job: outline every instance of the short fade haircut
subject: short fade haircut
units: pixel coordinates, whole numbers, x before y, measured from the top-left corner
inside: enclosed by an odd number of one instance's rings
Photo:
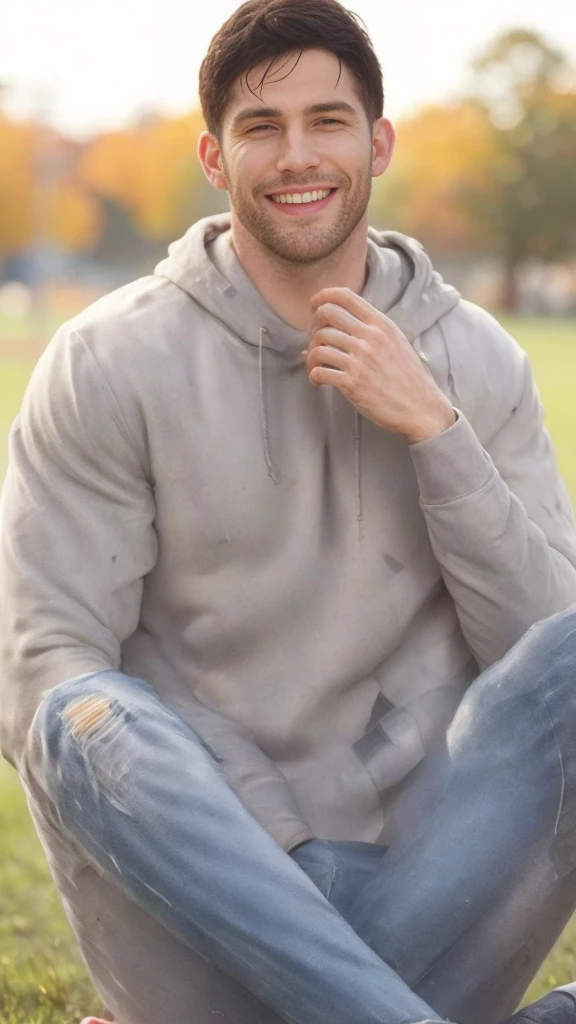
[[[213,37],[199,72],[199,91],[202,110],[207,129],[220,139],[223,116],[235,83],[240,77],[250,92],[261,91],[268,76],[280,59],[291,54],[298,55],[285,72],[287,61],[273,71],[272,81],[277,81],[291,73],[304,51],[311,49],[322,49],[335,54],[341,71],[344,64],[354,77],[360,99],[371,123],[383,115],[384,94],[381,68],[369,37],[358,16],[345,8],[336,0],[249,0],[238,8]],[[254,89],[250,86],[249,76],[255,67],[265,66],[265,71]]]

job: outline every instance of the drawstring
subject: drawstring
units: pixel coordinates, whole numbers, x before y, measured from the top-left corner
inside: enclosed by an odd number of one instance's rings
[[[360,414],[356,409],[355,416],[354,453],[354,465],[356,504],[358,531],[358,540],[362,541],[364,532],[364,528],[361,487],[361,418]]]
[[[265,397],[263,358],[263,336],[266,332],[266,328],[259,328],[259,383],[260,405],[260,413],[261,427],[265,461],[268,474],[274,484],[279,484],[279,478],[273,463],[271,455],[270,437]]]
[[[266,405],[265,384],[263,361],[263,338],[267,328],[259,328],[259,349],[258,354],[259,376],[260,416],[262,438],[265,462],[268,474],[274,484],[279,484],[279,476],[272,460],[270,438]],[[358,539],[362,542],[364,534],[364,522],[362,502],[361,481],[361,418],[360,414],[356,409],[355,414],[354,447],[354,477],[355,481],[356,515],[358,526]]]

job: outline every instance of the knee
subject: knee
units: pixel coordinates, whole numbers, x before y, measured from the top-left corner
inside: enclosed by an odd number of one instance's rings
[[[104,724],[109,702],[93,677],[80,677],[57,686],[45,692],[29,727],[24,750],[19,765],[19,773],[28,797],[36,807],[42,809],[43,818],[51,823],[52,828],[60,827],[60,809],[63,792],[71,792],[82,784],[78,755],[74,750],[74,737],[88,737]],[[89,678],[91,685],[85,683]]]
[[[525,634],[526,638],[530,638],[539,651],[552,653],[560,647],[566,647],[576,654],[576,603],[560,612],[536,622]]]
[[[570,608],[535,624],[526,634],[524,657],[527,677],[531,678],[539,687],[541,695],[547,702],[553,700],[555,704],[562,704],[567,715],[576,714],[576,605]]]
[[[116,774],[120,778],[124,773],[123,765],[128,759],[124,753],[131,751],[130,730],[126,727],[136,714],[136,706],[129,679],[114,671],[104,671],[84,675],[56,686],[44,694],[28,732],[26,747],[20,773],[25,784],[48,797],[56,804],[60,802],[63,792],[74,792],[88,778],[93,786],[99,779],[107,786]]]
[[[29,733],[27,761],[46,782],[59,789],[66,779],[70,785],[79,774],[108,787],[113,780],[120,781],[126,777],[130,765],[146,763],[160,749],[173,750],[185,744],[187,764],[204,768],[208,762],[212,768],[222,760],[192,728],[159,698],[155,691],[145,681],[114,670],[91,673],[62,684],[47,692],[38,708]]]
[[[141,768],[142,754],[138,731],[132,727],[139,717],[141,703],[146,714],[147,697],[139,700],[139,682],[111,671],[88,674],[57,686],[44,694],[29,731],[23,777],[25,784],[45,806],[51,807],[54,820],[66,826],[78,840],[77,826],[95,814],[103,801],[126,812],[133,799],[133,789]]]
[[[448,731],[449,746],[455,750],[465,737],[482,734],[488,737],[494,748],[500,740],[505,744],[504,749],[509,750],[512,742],[522,748],[533,746],[537,737],[550,730],[550,718],[559,740],[569,733],[573,736],[576,722],[576,606],[533,625],[515,646],[499,661],[486,670],[472,685],[460,705]],[[566,754],[576,760],[576,745],[571,742]]]
[[[104,730],[113,720],[118,702],[114,700],[105,679],[106,673],[99,673],[84,676],[68,681],[53,688],[45,693],[37,710],[30,729],[30,743],[37,748],[39,744],[45,753],[55,755],[68,736],[80,743]]]
[[[521,697],[536,694],[545,700],[554,695],[555,699],[564,703],[567,713],[576,708],[576,605],[566,610],[535,623],[501,661],[492,666],[485,675],[490,682],[494,683],[500,697],[505,699],[507,695]]]

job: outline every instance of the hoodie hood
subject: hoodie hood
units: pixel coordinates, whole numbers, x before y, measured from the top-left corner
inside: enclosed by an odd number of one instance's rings
[[[155,273],[168,279],[191,297],[195,302],[248,344],[270,348],[298,358],[307,343],[307,333],[293,328],[273,311],[242,267],[231,246],[230,213],[205,218],[195,223],[184,236],[169,247],[169,255],[156,268]],[[415,240],[397,232],[370,229],[368,233],[368,277],[362,295],[372,305],[392,319],[412,343],[458,303],[460,296],[454,288],[445,284],[420,244]]]

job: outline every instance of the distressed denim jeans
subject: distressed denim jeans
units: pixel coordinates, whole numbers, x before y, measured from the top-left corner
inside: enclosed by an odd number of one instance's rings
[[[377,844],[313,841],[286,855],[255,821],[224,782],[214,753],[144,682],[112,670],[81,677],[47,693],[34,720],[24,777],[32,812],[69,917],[98,990],[121,1024],[205,1024],[219,1016],[232,1024],[404,1024],[449,1018],[462,1024],[494,1024],[510,1015],[576,905],[576,608],[534,626],[506,657],[475,680],[461,703],[442,744],[418,769],[418,777],[399,813],[397,838],[388,849]]]

